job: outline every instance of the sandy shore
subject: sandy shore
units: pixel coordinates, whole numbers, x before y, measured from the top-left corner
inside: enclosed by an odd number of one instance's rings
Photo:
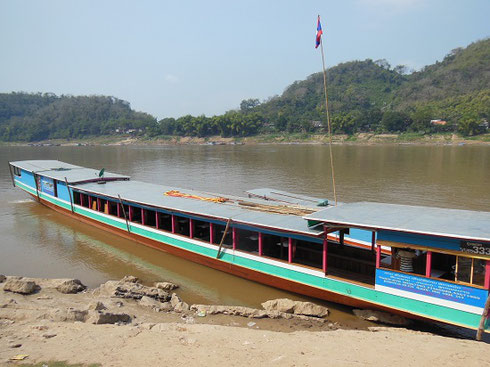
[[[135,136],[126,136],[112,135],[72,140],[55,139],[31,143],[21,142],[3,143],[7,145],[33,146],[51,146],[55,145],[65,146],[134,145],[243,145],[270,144],[304,144],[315,145],[328,144],[329,140],[328,135],[322,134],[303,135],[299,134],[271,134],[269,135],[259,135],[247,137],[230,137],[212,136],[203,138],[197,137],[189,137],[171,136],[163,138],[146,138]],[[480,135],[472,137],[463,137],[456,134],[438,134],[428,135],[406,134],[386,134],[360,133],[351,136],[343,134],[333,135],[332,140],[333,144],[359,145],[382,145],[386,144],[403,145],[490,145],[490,133]]]
[[[159,366],[169,364],[173,366],[241,366],[249,364],[255,366],[275,365],[292,366],[426,366],[482,366],[490,364],[489,346],[485,343],[444,337],[400,328],[376,327],[369,330],[343,330],[326,320],[321,321],[296,319],[255,319],[225,315],[208,315],[200,317],[195,311],[181,312],[170,311],[158,312],[137,300],[115,297],[101,288],[74,294],[64,294],[55,288],[51,280],[33,280],[42,287],[29,296],[3,290],[6,283],[0,284],[0,365],[11,365],[9,359],[16,355],[29,355],[23,362],[34,363],[45,361],[67,361],[71,363],[98,363],[104,366]],[[80,314],[94,312],[103,305],[105,313],[123,314],[130,315],[132,321],[124,323],[95,324],[89,320],[79,319]]]

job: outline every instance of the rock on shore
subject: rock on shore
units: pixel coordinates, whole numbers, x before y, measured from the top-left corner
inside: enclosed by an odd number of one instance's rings
[[[275,311],[292,314],[299,315],[318,317],[324,317],[328,316],[329,312],[328,308],[308,302],[293,301],[289,299],[284,298],[280,299],[270,300],[262,303],[263,308],[268,311]]]
[[[22,279],[27,282],[33,282],[40,287],[35,293],[25,294],[2,290],[9,277],[0,286],[0,365],[10,365],[10,358],[23,354],[29,364],[40,365],[49,361],[65,361],[69,364],[99,364],[103,366],[201,365],[232,366],[252,365],[341,366],[443,365],[447,367],[466,365],[484,366],[490,364],[490,357],[487,352],[488,344],[449,338],[409,330],[379,327],[368,330],[335,330],[324,322],[325,309],[316,313],[320,317],[306,316],[295,312],[311,313],[310,306],[302,311],[294,301],[274,300],[266,303],[268,309],[261,310],[237,306],[192,305],[185,312],[185,302],[176,295],[165,296],[166,302],[161,302],[162,295],[150,287],[138,286],[134,278],[106,284],[96,290],[77,293],[62,293],[56,288],[61,282],[42,279]],[[272,330],[267,330],[267,325],[274,325]],[[277,325],[284,325],[281,330]]]
[[[4,285],[3,290],[8,292],[12,292],[21,294],[26,295],[34,293],[38,287],[34,281],[27,280],[20,278],[16,278],[12,277],[9,279],[7,279]]]
[[[94,291],[99,294],[123,298],[126,298],[138,300],[145,296],[163,302],[171,301],[171,296],[168,292],[156,287],[150,287],[142,285],[136,277],[127,276],[119,281],[107,281]]]
[[[0,283],[5,282],[3,286],[4,291],[12,292],[26,295],[31,294],[44,288],[47,289],[55,289],[61,293],[67,294],[72,293],[78,293],[85,290],[86,286],[82,284],[80,280],[76,279],[46,279],[38,278],[34,279],[25,277],[11,276],[6,277],[2,275],[0,278]]]
[[[96,289],[77,293],[62,293],[56,288],[66,281],[14,277],[16,281],[34,282],[39,288],[35,293],[27,294],[2,290],[11,277],[6,277],[0,288],[0,365],[10,363],[9,359],[16,355],[27,355],[28,364],[39,364],[44,361],[63,360],[70,364],[97,364],[116,366],[179,365],[294,365],[298,366],[335,365],[355,366],[428,365],[458,366],[462,363],[481,366],[490,364],[486,343],[447,338],[409,330],[378,327],[371,330],[330,330],[338,328],[325,323],[326,310],[317,310],[317,317],[302,315],[295,312],[313,313],[309,304],[303,310],[293,301],[287,300],[265,302],[267,309],[262,310],[238,306],[188,305],[179,297],[157,287],[144,287],[135,277],[107,283]],[[164,297],[153,288],[166,293]],[[252,322],[239,317],[254,318]]]

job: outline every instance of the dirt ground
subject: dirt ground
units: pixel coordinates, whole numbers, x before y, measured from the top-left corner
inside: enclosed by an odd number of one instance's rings
[[[112,297],[98,291],[89,290],[76,294],[62,294],[55,289],[43,286],[40,291],[30,295],[24,295],[0,290],[0,365],[10,366],[21,363],[10,361],[13,356],[22,354],[27,356],[24,362],[35,363],[43,361],[66,361],[70,363],[98,363],[104,366],[242,366],[246,365],[257,366],[427,366],[483,366],[490,365],[489,345],[482,342],[450,338],[399,328],[377,327],[366,330],[346,330],[330,322],[276,319],[254,319],[225,315],[208,315],[201,317],[194,313],[158,312],[131,299],[123,299]],[[131,323],[97,324],[75,320],[78,312],[94,308],[98,302],[102,303],[108,312],[131,314]]]

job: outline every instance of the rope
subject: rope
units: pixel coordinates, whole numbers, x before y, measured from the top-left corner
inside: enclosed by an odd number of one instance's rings
[[[323,41],[324,40],[320,39],[320,43],[322,56],[323,74],[324,82],[324,90],[326,105],[327,122],[328,126],[329,142],[330,162],[332,175],[333,189],[335,204],[337,207],[337,200],[335,180],[334,165],[332,149],[332,141],[331,126],[329,113],[328,102],[327,85],[326,72],[324,56],[323,45]]]

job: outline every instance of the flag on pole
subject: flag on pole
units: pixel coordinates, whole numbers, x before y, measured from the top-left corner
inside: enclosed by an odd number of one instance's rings
[[[321,41],[321,37],[323,33],[320,21],[320,17],[318,14],[317,29],[316,40],[316,44],[315,48],[318,48],[320,45]]]

